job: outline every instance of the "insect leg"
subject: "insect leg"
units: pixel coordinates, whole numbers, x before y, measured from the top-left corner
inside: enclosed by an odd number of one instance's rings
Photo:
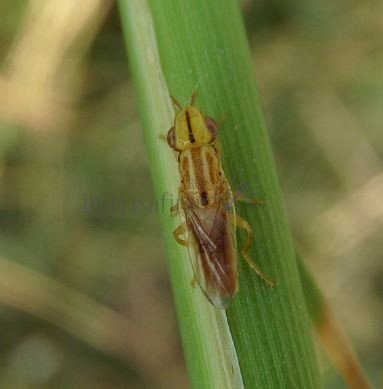
[[[218,140],[216,140],[214,144],[214,148],[215,148],[218,154],[218,155],[222,157],[223,153],[223,150],[221,142]]]
[[[265,274],[262,271],[258,266],[251,258],[248,252],[251,246],[253,238],[253,230],[250,224],[245,220],[239,216],[235,214],[234,224],[238,227],[244,229],[247,233],[247,239],[242,249],[241,248],[241,253],[248,264],[257,274],[259,276],[263,279],[268,286],[272,287],[276,286],[273,280],[272,280]]]
[[[170,207],[170,211],[172,215],[173,216],[181,211],[182,209],[181,199],[184,197],[184,194],[182,186],[181,186],[179,190],[179,195],[176,203],[174,204]],[[186,230],[186,225],[185,227],[185,232]]]
[[[173,233],[174,236],[177,242],[182,245],[187,247],[190,245],[190,241],[189,240],[185,240],[179,237],[179,236],[184,234],[187,232],[187,228],[186,221],[179,226],[177,228]],[[197,278],[194,273],[194,275],[193,278],[191,282],[191,285],[194,289],[198,283]]]
[[[194,289],[196,286],[197,284],[198,286],[198,282],[196,277],[194,274],[192,281],[191,280],[191,285]]]
[[[180,238],[180,235],[184,235],[187,231],[187,227],[186,222],[184,222],[174,230],[173,235],[177,242],[182,245],[188,247],[189,245],[189,241],[184,239]]]
[[[260,199],[253,198],[249,198],[245,196],[241,193],[236,191],[233,191],[234,199],[238,201],[247,203],[255,205],[263,205],[265,204],[264,200]]]
[[[185,233],[187,230],[186,222],[185,222],[179,226],[173,233],[175,238],[178,243],[184,246],[188,247],[190,243],[188,240],[181,239],[179,236],[185,234]],[[194,289],[198,283],[196,276],[194,275],[192,281],[191,280],[191,285]]]
[[[170,207],[170,211],[172,215],[173,215],[177,214],[180,210],[180,206],[179,202],[178,202],[174,204]]]

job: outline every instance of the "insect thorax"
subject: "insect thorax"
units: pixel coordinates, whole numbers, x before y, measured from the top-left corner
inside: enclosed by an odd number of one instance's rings
[[[219,156],[214,147],[210,145],[205,145],[200,147],[189,149],[181,152],[179,156],[179,168],[182,180],[182,190],[189,201],[199,206],[205,206],[216,203],[220,200],[220,196],[224,196],[226,188]]]

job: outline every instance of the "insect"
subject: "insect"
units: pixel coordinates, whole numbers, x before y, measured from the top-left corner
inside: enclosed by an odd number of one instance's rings
[[[208,300],[218,308],[226,308],[234,295],[238,290],[238,281],[236,227],[244,228],[247,233],[247,240],[241,251],[244,258],[253,270],[270,286],[274,286],[273,281],[269,279],[251,259],[248,252],[252,242],[253,233],[251,225],[235,213],[233,193],[223,171],[217,146],[218,124],[211,118],[205,116],[195,107],[196,93],[191,96],[191,106],[182,107],[176,98],[171,97],[174,104],[179,110],[175,117],[173,127],[168,131],[167,138],[168,145],[178,153],[178,163],[181,180],[178,209],[183,211],[186,220],[174,231],[174,237],[179,244],[188,247],[194,272],[193,284],[197,282]],[[257,202],[252,201],[240,196],[243,201]]]

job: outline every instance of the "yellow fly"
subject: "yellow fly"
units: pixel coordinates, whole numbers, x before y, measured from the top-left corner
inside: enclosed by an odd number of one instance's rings
[[[172,96],[173,104],[180,109],[175,117],[174,126],[168,131],[167,140],[169,146],[178,152],[178,162],[181,181],[179,192],[179,205],[185,216],[185,222],[174,231],[174,236],[177,242],[188,247],[193,267],[195,278],[208,300],[218,308],[226,308],[234,294],[238,291],[238,278],[236,236],[235,229],[239,227],[247,230],[247,240],[241,252],[246,261],[257,274],[270,286],[274,286],[273,282],[267,277],[251,259],[248,253],[252,241],[253,233],[251,225],[235,213],[233,193],[223,171],[219,153],[216,146],[216,141],[218,133],[218,124],[212,119],[203,115],[194,105],[197,95],[193,93],[190,106],[184,107]]]

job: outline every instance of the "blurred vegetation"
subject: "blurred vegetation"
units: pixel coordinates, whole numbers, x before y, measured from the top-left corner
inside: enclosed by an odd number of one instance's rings
[[[126,57],[116,5],[108,1],[17,1],[3,0],[0,4],[0,51],[2,60],[0,78],[0,304],[0,387],[7,387],[188,387],[164,258],[164,253],[155,209],[145,209],[133,196],[150,201],[154,199],[141,133],[135,96],[126,67]],[[254,55],[254,66],[263,100],[289,216],[297,244],[359,354],[375,386],[382,386],[383,339],[381,330],[383,290],[382,242],[380,238],[383,224],[382,124],[383,120],[383,59],[381,47],[383,3],[377,1],[305,2],[275,1],[243,1],[243,12]],[[332,368],[323,360],[323,374],[327,388],[344,388]]]

